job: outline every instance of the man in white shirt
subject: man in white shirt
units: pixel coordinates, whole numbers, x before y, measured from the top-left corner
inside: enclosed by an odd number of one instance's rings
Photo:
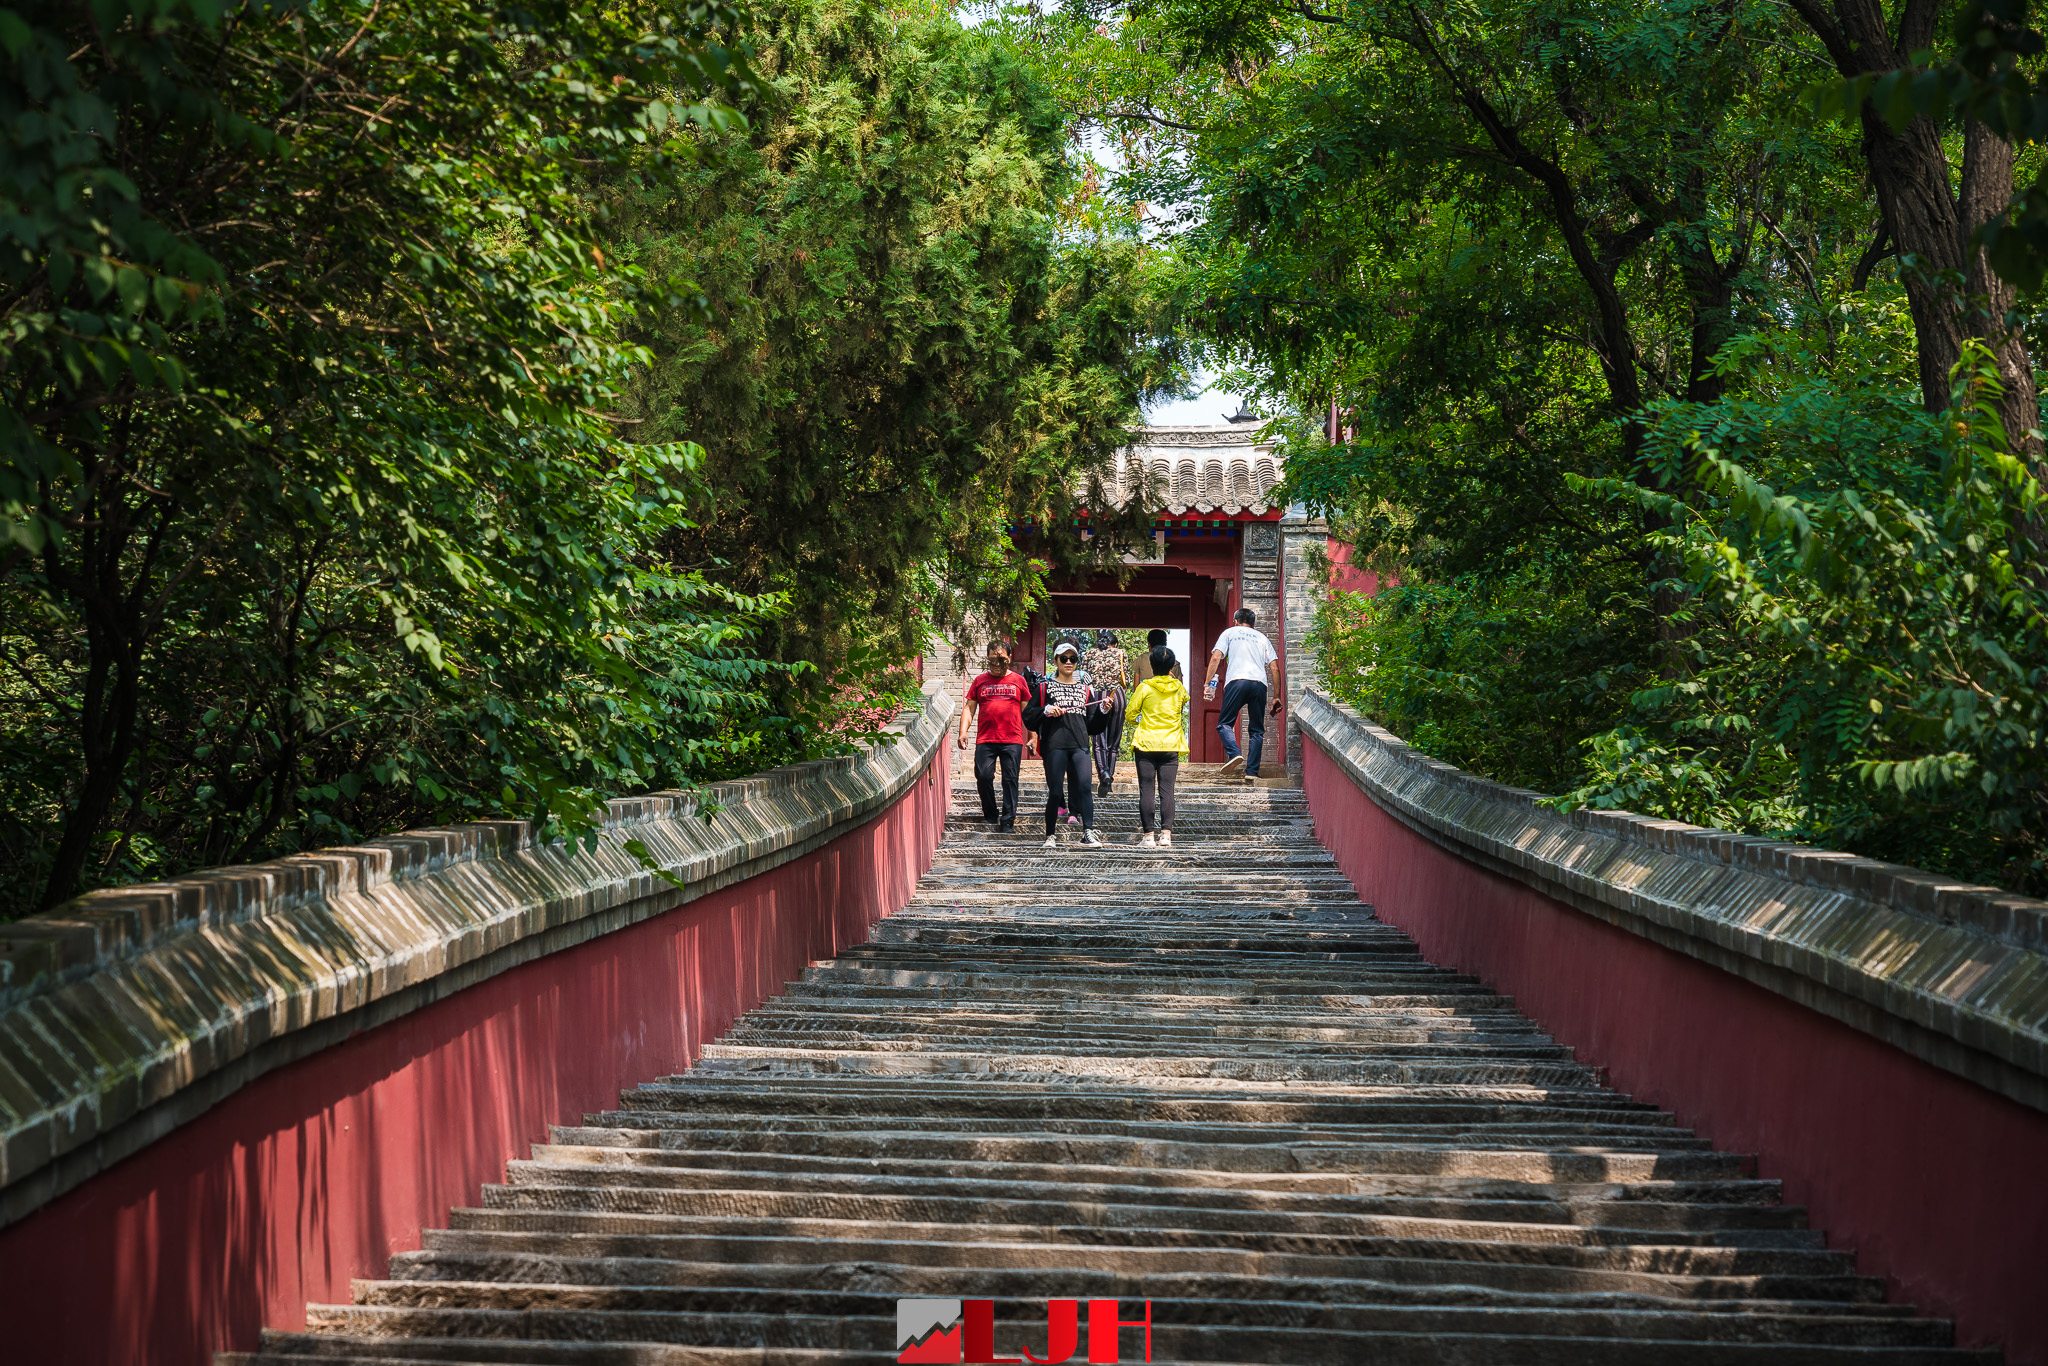
[[[1228,758],[1221,771],[1226,778],[1243,773],[1248,781],[1259,775],[1266,716],[1269,710],[1276,718],[1280,710],[1278,655],[1269,640],[1255,628],[1256,614],[1249,608],[1240,607],[1234,615],[1235,624],[1220,635],[1209,659],[1204,682],[1204,699],[1214,699],[1218,670],[1226,666],[1218,733]],[[1248,710],[1248,754],[1241,754],[1235,732],[1236,717],[1240,709]]]

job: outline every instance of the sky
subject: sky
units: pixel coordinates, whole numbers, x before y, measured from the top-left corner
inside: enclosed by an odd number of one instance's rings
[[[1147,423],[1156,426],[1222,422],[1241,408],[1242,396],[1217,388],[1206,388],[1196,398],[1170,401],[1148,408],[1145,413]],[[1201,374],[1198,379],[1206,384],[1211,377]]]
[[[1202,389],[1193,399],[1168,401],[1146,408],[1144,414],[1147,423],[1153,425],[1220,424],[1243,405],[1242,396],[1217,388],[1208,387],[1212,377],[1205,373],[1198,373],[1196,378]],[[1090,154],[1112,169],[1121,163],[1116,148],[1097,131],[1082,139]],[[987,16],[992,7],[984,4],[965,3],[956,6],[955,15],[965,25],[972,27]]]

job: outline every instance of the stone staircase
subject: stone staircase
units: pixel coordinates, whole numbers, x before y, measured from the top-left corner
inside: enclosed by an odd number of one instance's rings
[[[686,1075],[652,1080],[582,1126],[562,1128],[416,1251],[393,1257],[388,1280],[356,1283],[352,1305],[310,1306],[307,1333],[274,1332],[236,1363],[548,1363],[552,1366],[701,1366],[894,1360],[896,1298],[996,1298],[998,1354],[1045,1351],[1047,1298],[1119,1299],[1129,1320],[1151,1301],[1154,1360],[1388,1366],[1992,1362],[1996,1354],[1954,1351],[1950,1326],[1895,1304],[1740,1155],[1719,1153],[1665,1114],[1618,1093],[1476,980],[1429,966],[1405,935],[1377,921],[1314,839],[1299,791],[1198,785],[1180,803],[1173,849],[1135,848],[1135,798],[1117,794],[1098,803],[1107,848],[1044,850],[1035,820],[1006,837],[957,817],[916,899],[862,947],[813,968],[783,996],[751,1012]],[[1141,1334],[1125,1330],[1122,1360],[1142,1360]],[[958,786],[953,810],[977,810],[971,786]]]
[[[1299,788],[1299,777],[1288,770],[1274,753],[1265,755],[1260,776],[1249,780],[1241,776],[1224,776],[1222,763],[1199,763],[1182,760],[1177,775],[1177,791],[1195,787],[1216,786],[1270,788]],[[972,759],[964,752],[955,762],[956,809],[965,812],[979,811],[978,797],[974,789]],[[1134,764],[1127,757],[1120,759],[1113,772],[1114,792],[1133,797],[1131,812],[1135,812],[1136,777]],[[1027,757],[1024,762],[1027,788],[1039,769],[1039,761]],[[1043,786],[1041,778],[1037,786],[1038,795],[1030,800],[1030,810],[1039,811],[1043,804]],[[1135,828],[1135,814],[1129,823]]]

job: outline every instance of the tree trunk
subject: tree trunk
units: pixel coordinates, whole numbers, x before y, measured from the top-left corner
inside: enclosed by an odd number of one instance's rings
[[[1959,228],[1967,255],[1965,323],[1970,335],[1985,338],[1996,358],[2004,389],[1998,411],[2014,450],[2023,453],[2039,476],[2048,475],[2040,442],[2026,435],[2040,424],[2037,384],[2025,342],[2017,327],[2005,321],[2016,302],[2017,290],[1990,268],[1985,251],[1967,245],[1976,232],[2010,206],[2014,188],[2015,148],[1973,119],[1966,126]]]
[[[1691,313],[1686,398],[1689,403],[1717,403],[1725,394],[1726,382],[1712,366],[1717,353],[1736,334],[1732,281],[1740,266],[1722,267],[1709,246],[1699,252],[1680,252],[1680,268],[1687,287]]]
[[[1937,127],[1929,118],[1919,117],[1897,133],[1868,107],[1863,114],[1865,157],[1884,218],[1888,221],[1901,259],[1901,274],[1914,324],[1918,377],[1926,409],[1937,412],[1949,404],[1950,372],[1960,354],[1965,332],[1954,291],[1954,278],[1965,274],[1964,243],[1969,235],[1960,229],[1955,202],[1950,193],[1949,167]]]
[[[1991,271],[1982,251],[1971,248],[1973,233],[2011,204],[2015,150],[1973,120],[1966,128],[1960,197],[1952,195],[1950,169],[1938,127],[1923,116],[1896,132],[1867,104],[1862,111],[1864,153],[1886,227],[1899,254],[1915,331],[1919,381],[1928,411],[1945,409],[1950,399],[1950,374],[1967,339],[1981,338],[1996,355],[2006,391],[1999,408],[2013,446],[2042,472],[2042,443],[2027,434],[2039,424],[2037,384],[2024,338],[2004,322],[2016,291]],[[1906,0],[1894,34],[1880,0],[1821,0],[1789,0],[1793,9],[1822,42],[1840,75],[1851,77],[1900,69],[1912,52],[1932,46],[1941,0]],[[1963,298],[1956,297],[1956,279],[1962,280]]]
[[[107,828],[122,788],[122,778],[134,749],[140,685],[133,650],[120,631],[89,622],[88,647],[92,653],[81,710],[80,737],[85,772],[77,796],[66,814],[50,872],[38,901],[38,909],[47,909],[76,895],[93,846]]]

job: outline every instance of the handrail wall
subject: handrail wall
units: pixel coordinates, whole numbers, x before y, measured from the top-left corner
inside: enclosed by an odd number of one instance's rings
[[[353,1278],[383,1276],[392,1255],[416,1248],[556,1126],[617,1106],[623,1089],[686,1069],[734,1020],[905,904],[935,852],[948,808],[952,700],[934,689],[900,725],[897,743],[704,790],[615,803],[597,849],[537,848],[518,826],[459,827],[85,899],[15,937],[12,980],[0,1108],[13,1136],[9,1225],[0,1228],[0,1278],[14,1356],[61,1366],[210,1366],[217,1352],[255,1349],[261,1328],[302,1329],[309,1303],[347,1303]],[[649,873],[622,845],[637,838],[687,884],[680,892]],[[22,1141],[43,1125],[44,1153]]]
[[[929,771],[955,704],[935,687],[897,723],[894,742],[686,792],[612,800],[595,846],[536,844],[525,821],[487,821],[423,830],[246,867],[216,869],[161,883],[100,891],[0,929],[0,1227],[13,1222],[186,1122],[257,1076],[519,965],[664,913],[813,852],[886,808]],[[646,867],[626,846],[637,840],[680,890]]]
[[[1879,861],[1614,811],[1556,811],[1538,794],[1492,782],[1430,758],[1326,695],[1307,693],[1296,712],[1305,737],[1303,777],[1319,837],[1381,917],[1414,935],[1429,960],[1479,976],[1624,1089],[1671,1110],[1721,1146],[1757,1153],[1762,1170],[1857,1254],[1861,1271],[1889,1276],[1900,1296],[1955,1319],[1966,1343],[2003,1342],[2010,1362],[2048,1363],[2048,1297],[2038,1293],[2048,1254],[2048,944],[2048,904]]]

